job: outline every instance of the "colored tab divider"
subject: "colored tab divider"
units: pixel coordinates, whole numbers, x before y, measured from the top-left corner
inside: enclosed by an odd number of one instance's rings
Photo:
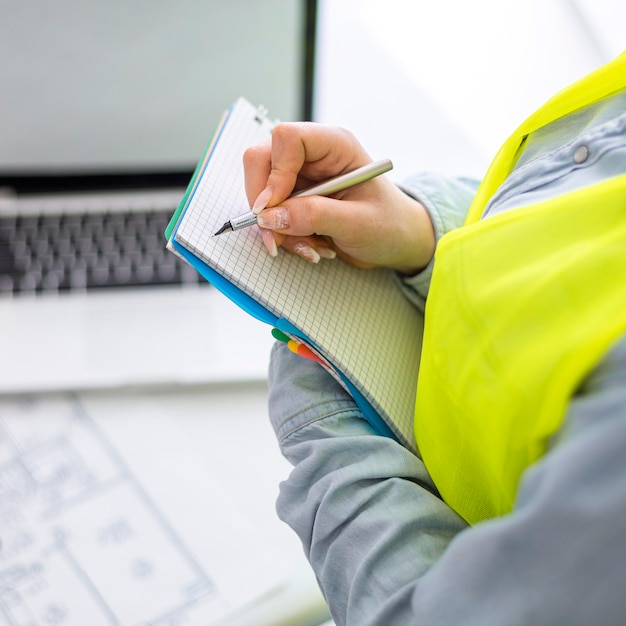
[[[324,361],[319,357],[307,346],[292,339],[287,335],[278,329],[274,327],[271,332],[275,339],[282,342],[287,343],[288,348],[294,353],[306,359],[318,362],[322,365],[325,365]]]

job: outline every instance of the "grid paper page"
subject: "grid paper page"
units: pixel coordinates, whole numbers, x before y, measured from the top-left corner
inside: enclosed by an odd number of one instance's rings
[[[226,221],[249,210],[244,188],[243,153],[248,146],[262,142],[270,136],[271,124],[267,119],[259,120],[257,109],[244,100],[239,100],[231,113],[178,226],[175,240],[274,314],[287,320],[309,337],[317,351],[345,375],[365,397],[405,445],[414,450],[413,421],[414,403],[422,334],[422,317],[400,292],[391,273],[383,269],[363,270],[352,267],[338,259],[312,264],[279,248],[279,256],[273,259],[264,248],[258,228],[253,227],[216,237],[212,236]]]

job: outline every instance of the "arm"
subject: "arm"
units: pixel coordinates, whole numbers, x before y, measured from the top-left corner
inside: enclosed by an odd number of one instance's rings
[[[316,364],[302,360],[279,346],[274,350],[270,372],[270,414],[284,455],[294,464],[293,472],[281,488],[277,512],[298,533],[338,625],[349,624],[455,624],[488,626],[506,624],[621,624],[626,610],[623,538],[626,534],[626,370],[626,340],[609,353],[571,401],[565,424],[547,455],[524,474],[513,513],[470,528],[440,499],[421,461],[392,440],[374,435],[349,396]],[[430,214],[436,234],[438,224],[426,193],[411,191]]]
[[[319,365],[296,357],[282,346],[275,347],[270,372],[270,414],[283,453],[295,467],[288,480],[282,484],[277,506],[280,517],[298,533],[338,625],[438,624],[471,626],[593,624],[621,624],[626,607],[622,589],[626,588],[625,550],[626,518],[626,341],[622,341],[602,362],[571,403],[565,426],[551,451],[524,475],[513,514],[470,528],[440,500],[421,461],[392,440],[374,435],[350,398]]]

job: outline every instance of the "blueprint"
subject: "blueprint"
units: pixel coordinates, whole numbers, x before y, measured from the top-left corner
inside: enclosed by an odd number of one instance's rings
[[[203,626],[225,613],[231,600],[223,595],[209,565],[198,561],[161,507],[141,484],[103,430],[73,394],[9,397],[0,399],[0,626]]]

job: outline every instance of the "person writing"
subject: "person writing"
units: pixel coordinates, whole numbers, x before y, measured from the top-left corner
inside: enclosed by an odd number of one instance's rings
[[[278,515],[298,533],[336,624],[538,625],[623,624],[626,609],[626,307],[626,53],[551,98],[504,143],[481,182],[421,173],[396,186],[382,176],[331,197],[288,198],[292,191],[372,161],[366,151],[348,131],[309,123],[278,124],[269,143],[249,149],[244,156],[246,191],[270,255],[280,246],[313,262],[348,262],[364,269],[381,265],[395,270],[407,295],[426,315],[415,415],[417,456],[392,439],[376,435],[351,398],[319,364],[299,358],[278,342],[271,357],[269,412],[282,452],[295,468],[280,488]]]

